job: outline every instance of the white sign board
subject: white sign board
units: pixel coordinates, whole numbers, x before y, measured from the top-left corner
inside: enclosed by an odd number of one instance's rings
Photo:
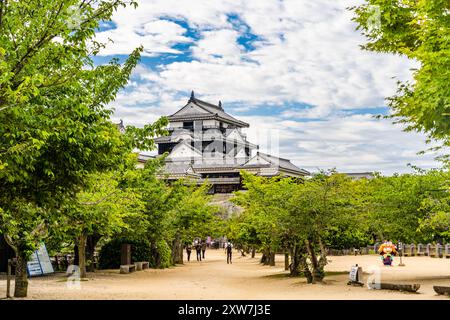
[[[45,244],[42,243],[40,247],[33,253],[30,260],[27,264],[28,274],[31,276],[38,276],[47,274],[54,273],[53,267],[50,260]]]
[[[39,262],[40,262],[43,274],[55,273],[54,272],[53,267],[49,256],[46,248],[45,244],[42,244],[36,252],[38,256]]]
[[[357,282],[359,279],[358,275],[359,269],[361,267],[356,266],[352,266],[351,269],[350,274],[349,272],[349,277],[350,281]]]
[[[30,260],[27,264],[27,267],[29,276],[37,276],[42,275],[42,271],[37,254],[34,252],[31,256]]]

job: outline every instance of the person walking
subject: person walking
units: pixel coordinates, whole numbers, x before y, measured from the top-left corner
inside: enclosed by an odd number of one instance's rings
[[[195,244],[196,255],[197,261],[201,261],[202,260],[201,251],[202,246],[201,241],[198,241],[196,245]]]
[[[229,240],[228,243],[226,245],[227,260],[227,264],[232,264],[232,252],[233,246],[231,242]]]
[[[201,248],[202,252],[202,258],[205,259],[205,252],[207,247],[207,243],[206,242],[202,242]]]
[[[187,259],[189,263],[191,254],[192,249],[192,245],[188,243],[186,246]]]

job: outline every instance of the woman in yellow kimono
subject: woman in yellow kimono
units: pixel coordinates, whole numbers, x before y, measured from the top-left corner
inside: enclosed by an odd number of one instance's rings
[[[397,249],[395,245],[390,241],[386,241],[379,247],[378,251],[380,254],[384,265],[387,266],[392,266],[393,258],[397,253]]]

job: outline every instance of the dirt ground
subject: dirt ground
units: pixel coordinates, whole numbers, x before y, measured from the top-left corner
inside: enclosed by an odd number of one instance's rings
[[[201,262],[191,261],[166,270],[145,270],[127,274],[119,274],[118,270],[105,270],[88,274],[88,280],[79,282],[79,286],[68,287],[67,278],[63,272],[50,276],[29,279],[29,299],[211,299],[332,299],[336,300],[349,299],[442,299],[450,300],[448,297],[435,295],[433,285],[450,286],[450,259],[442,259],[426,257],[403,257],[404,267],[398,266],[399,258],[395,258],[394,267],[384,267],[377,255],[328,257],[330,261],[326,268],[328,273],[323,284],[307,284],[305,278],[289,278],[284,270],[284,255],[277,256],[277,263],[275,267],[261,266],[258,258],[242,257],[237,252],[233,252],[233,264],[227,264],[224,250],[206,250],[206,260]],[[379,268],[382,282],[416,284],[422,285],[416,294],[385,290],[371,290],[366,287],[355,287],[347,285],[349,268],[356,263],[364,269],[363,282],[367,282],[369,268]],[[0,297],[4,297],[6,290],[6,276],[0,276]]]

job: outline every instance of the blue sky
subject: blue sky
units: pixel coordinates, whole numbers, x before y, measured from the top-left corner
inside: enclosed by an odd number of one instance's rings
[[[144,51],[141,62],[133,74],[129,84],[111,105],[115,110],[114,120],[123,119],[126,124],[141,126],[163,115],[172,114],[186,103],[192,89],[200,99],[215,103],[221,100],[226,111],[250,124],[247,134],[250,140],[261,145],[261,149],[292,160],[297,165],[311,171],[336,167],[340,172],[379,171],[386,174],[409,171],[408,162],[423,168],[437,167],[433,153],[418,157],[417,152],[427,148],[424,135],[416,133],[404,133],[400,125],[394,125],[388,119],[376,119],[375,115],[389,115],[384,98],[395,93],[396,81],[411,79],[411,68],[416,67],[415,63],[402,57],[361,51],[359,47],[365,40],[355,29],[351,13],[345,8],[362,2],[358,0],[326,1],[288,0],[141,0],[138,8],[121,9],[113,16],[113,21],[101,26],[96,40],[109,44],[95,59],[96,64],[107,63],[113,56],[123,61],[134,48],[143,45]]]

